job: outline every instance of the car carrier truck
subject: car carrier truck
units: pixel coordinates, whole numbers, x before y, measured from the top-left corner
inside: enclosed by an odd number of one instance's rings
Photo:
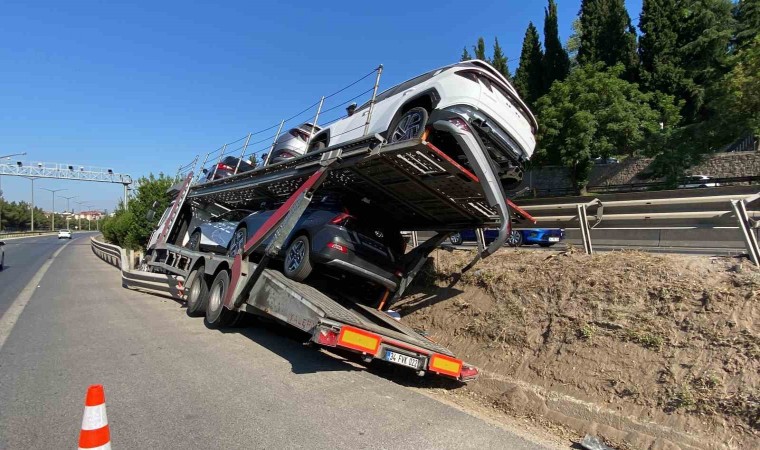
[[[463,271],[502,247],[510,231],[510,205],[489,155],[475,133],[461,126],[461,121],[441,119],[430,126],[453,137],[468,161],[463,165],[427,140],[429,129],[418,138],[388,145],[380,135],[371,135],[309,153],[297,158],[217,180],[199,180],[190,172],[176,190],[176,197],[160,222],[146,254],[145,265],[151,270],[176,275],[182,280],[189,315],[205,315],[206,326],[213,328],[233,326],[246,314],[268,317],[307,333],[312,344],[357,352],[366,361],[377,359],[412,369],[420,375],[431,373],[466,381],[477,378],[478,369],[456,357],[448,350],[383,312],[402,296],[433,250],[457,230],[488,227],[498,229],[498,237],[487,246],[480,240],[476,257]],[[399,273],[400,281],[396,292],[388,292],[378,301],[346,301],[307,284],[289,279],[268,265],[287,243],[296,222],[314,197],[328,193],[349,193],[376,208],[402,230],[435,231],[434,236],[404,254]],[[183,245],[196,223],[205,220],[216,211],[243,207],[254,208],[263,202],[281,205],[234,256],[191,250]],[[266,248],[261,258],[253,258],[253,251],[264,243]]]

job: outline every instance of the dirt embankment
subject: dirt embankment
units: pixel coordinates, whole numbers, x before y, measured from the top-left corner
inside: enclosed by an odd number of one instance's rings
[[[760,271],[739,259],[618,252],[589,256],[571,251],[553,253],[505,250],[478,264],[449,289],[453,276],[473,255],[467,251],[436,251],[433,264],[420,280],[421,286],[397,305],[407,323],[427,331],[430,335],[485,372],[480,380],[455,392],[513,415],[563,427],[571,433],[596,433],[625,448],[760,448]]]

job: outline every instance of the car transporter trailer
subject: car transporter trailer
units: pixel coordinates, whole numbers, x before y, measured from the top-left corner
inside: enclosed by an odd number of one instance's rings
[[[194,184],[192,171],[187,175],[159,229],[155,245],[147,250],[146,261],[150,268],[183,277],[189,314],[201,314],[204,307],[206,325],[213,328],[235,325],[245,313],[273,318],[309,334],[311,343],[359,352],[366,362],[376,358],[413,369],[420,375],[430,372],[464,381],[476,379],[478,369],[459,360],[450,351],[381,311],[399,299],[427,260],[430,253],[444,241],[451,232],[467,228],[498,227],[500,236],[486,248],[480,239],[477,256],[463,271],[502,246],[510,231],[510,205],[489,159],[475,136],[442,119],[432,126],[452,133],[468,158],[470,168],[464,167],[422,137],[398,143],[386,144],[380,136],[367,136],[281,163],[262,167],[224,179]],[[281,250],[317,190],[321,193],[350,193],[378,208],[400,229],[436,231],[436,235],[402,256],[399,287],[392,295],[387,291],[376,308],[353,302],[339,302],[309,285],[291,280],[267,265]],[[210,208],[230,209],[266,201],[284,202],[234,257],[187,249],[182,245],[193,217]],[[258,264],[250,261],[253,250],[271,237]]]

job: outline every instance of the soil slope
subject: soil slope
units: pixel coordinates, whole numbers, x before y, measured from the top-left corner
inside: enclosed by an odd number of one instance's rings
[[[458,272],[473,256],[473,252],[438,250],[416,288],[396,306],[409,324],[427,332],[432,337],[484,371],[482,378],[456,392],[511,414],[558,425],[579,434],[593,432],[624,448],[760,448],[760,336],[758,325],[760,298],[760,272],[744,259],[618,252],[589,256],[570,250],[553,253],[504,249],[459,278],[450,274]]]

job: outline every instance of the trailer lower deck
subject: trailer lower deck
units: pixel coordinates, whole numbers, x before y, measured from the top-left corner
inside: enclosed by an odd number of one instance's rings
[[[477,377],[478,370],[455,358],[452,352],[383,312],[359,303],[342,303],[309,285],[291,280],[277,270],[264,269],[247,296],[236,311],[272,318],[310,334],[310,342],[327,347],[340,347],[360,353],[365,360],[378,359],[413,369],[421,375],[427,372],[437,373],[468,382]],[[221,271],[227,270],[232,264],[232,258],[194,251],[168,244],[165,250],[158,252],[152,266],[173,273],[178,273],[191,284],[196,281],[191,279],[192,269],[202,266],[206,280],[213,278]],[[258,265],[250,261],[243,272],[253,273]],[[185,285],[186,297],[194,286]]]

